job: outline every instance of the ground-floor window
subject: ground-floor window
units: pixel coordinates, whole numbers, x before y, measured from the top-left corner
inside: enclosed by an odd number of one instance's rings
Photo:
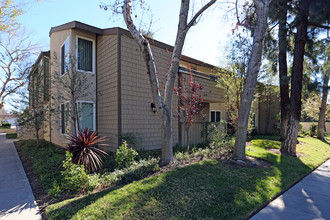
[[[213,122],[217,122],[221,121],[221,111],[215,110],[211,110],[210,114],[211,116],[210,121]]]
[[[69,113],[70,115],[69,110],[69,104],[68,102],[66,103],[62,103],[60,107],[61,117],[61,133],[64,134],[69,134],[70,132]]]
[[[81,132],[84,128],[88,128],[94,131],[95,131],[95,106],[94,102],[83,101],[79,101],[78,103],[77,101],[78,117],[79,125],[79,129]]]

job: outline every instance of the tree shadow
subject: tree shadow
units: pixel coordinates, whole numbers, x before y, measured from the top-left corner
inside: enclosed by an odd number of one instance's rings
[[[300,158],[275,154],[266,150],[271,144],[261,140],[256,147],[255,156],[270,162],[274,165],[269,168],[259,168],[233,167],[215,160],[209,160],[174,170],[124,186],[115,188],[82,198],[71,200],[58,208],[54,207],[47,212],[47,216],[51,219],[70,218],[77,214],[81,218],[85,218],[91,215],[101,219],[113,218],[128,219],[206,219],[241,219],[250,217],[268,204],[271,199],[276,197],[296,183],[313,170],[311,166],[305,165]],[[285,199],[281,202],[284,206],[289,205],[291,201]]]

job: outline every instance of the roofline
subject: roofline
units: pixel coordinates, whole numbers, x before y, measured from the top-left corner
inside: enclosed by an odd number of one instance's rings
[[[50,37],[52,33],[64,30],[71,29],[79,29],[94,33],[94,34],[101,35],[118,35],[116,34],[124,35],[131,38],[133,37],[129,31],[119,27],[109,28],[103,29],[92,26],[78,21],[73,21],[54,27],[52,27],[49,33]],[[207,67],[213,70],[216,66],[193,58],[188,56],[182,55],[180,59],[180,60],[195,64],[199,66],[203,66]],[[171,51],[172,52],[174,48],[173,46],[167,44],[154,39],[149,38],[149,41],[151,45],[167,50]]]
[[[29,78],[34,71],[37,65],[36,64],[40,62],[41,59],[44,55],[44,57],[48,57],[49,59],[50,55],[50,51],[42,51],[39,55],[36,61],[33,65],[31,69],[30,73],[28,77]]]

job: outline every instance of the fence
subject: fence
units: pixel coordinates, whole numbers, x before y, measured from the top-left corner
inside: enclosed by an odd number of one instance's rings
[[[206,137],[202,137],[202,132],[206,125],[207,126],[208,124],[208,129],[212,128],[210,127],[216,125],[219,130],[220,123],[200,122],[194,122],[190,127],[189,132],[188,130],[189,141],[189,145],[191,145],[195,144],[196,145],[205,141],[206,141]],[[187,146],[188,145],[187,141],[187,137],[186,130],[184,124],[185,123],[180,123],[179,126],[180,131],[179,134],[180,145],[185,146]],[[211,132],[208,136],[209,139],[211,139],[213,134]]]
[[[300,122],[300,123],[303,127],[304,129],[309,130],[310,126],[313,124],[318,125],[318,122]],[[326,122],[325,125],[327,134],[328,133],[330,133],[330,122]]]

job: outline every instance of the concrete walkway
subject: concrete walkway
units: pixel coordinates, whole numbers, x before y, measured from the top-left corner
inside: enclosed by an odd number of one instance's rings
[[[293,220],[330,219],[330,159],[297,184],[273,201],[258,213],[251,218],[251,220]]]
[[[37,205],[28,180],[26,176],[25,172],[12,140],[6,139],[5,134],[0,134],[0,219],[2,220],[6,219],[11,220],[34,220],[41,219]]]

